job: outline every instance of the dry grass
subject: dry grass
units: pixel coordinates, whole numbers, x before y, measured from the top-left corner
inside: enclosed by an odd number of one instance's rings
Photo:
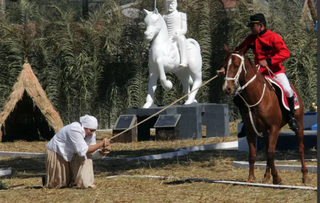
[[[155,161],[132,161],[116,160],[108,161],[94,160],[95,179],[98,189],[94,190],[58,189],[60,190],[34,189],[22,189],[16,190],[0,191],[0,195],[4,202],[120,202],[291,202],[316,202],[317,198],[317,192],[313,191],[273,189],[245,186],[240,186],[220,184],[188,182],[172,180],[165,180],[146,178],[137,178],[123,177],[108,179],[107,176],[118,175],[152,175],[178,177],[201,178],[220,180],[240,181],[242,182],[246,181],[248,174],[248,169],[236,168],[232,166],[232,160],[245,160],[247,157],[247,153],[234,153],[223,151],[207,151],[203,152],[195,152],[186,157]],[[43,159],[35,158],[2,158],[0,160],[0,165],[7,167],[12,167],[14,171],[12,177],[3,177],[2,179],[5,184],[9,186],[21,184],[32,186],[41,184],[41,175],[45,175],[45,165]],[[288,185],[305,186],[301,182],[301,171],[289,171],[279,170],[284,185]],[[311,172],[310,175],[312,182],[306,186],[317,187],[317,174]],[[285,157],[291,159],[298,154],[293,153],[277,153],[276,157]],[[258,183],[262,181],[264,170],[256,169],[255,173]],[[316,158],[316,153],[311,151],[306,153],[306,158]],[[265,156],[260,152],[256,155],[258,160],[264,160]]]
[[[149,175],[192,178],[200,178],[246,182],[248,175],[248,169],[237,168],[232,166],[232,161],[247,161],[248,152],[233,152],[212,150],[214,151],[191,152],[188,156],[154,161],[94,160],[95,183],[99,187],[95,190],[60,189],[56,190],[40,189],[13,189],[0,191],[1,202],[128,202],[152,202],[156,203],[171,202],[248,202],[317,202],[317,191],[272,189],[257,187],[195,182],[187,182],[179,180],[123,177],[113,178],[107,178],[107,176],[122,175]],[[45,164],[43,158],[22,158],[0,157],[0,166],[5,168],[10,166],[13,170],[13,175],[0,178],[5,185],[10,186],[22,184],[26,186],[36,186],[41,185],[41,176],[45,175]],[[174,148],[236,140],[235,136],[227,138],[210,138],[195,140],[164,141],[160,142],[153,141],[123,144],[117,143],[112,144],[113,151],[109,156],[132,156],[150,154],[157,152],[170,151]],[[24,142],[20,141],[12,143],[0,143],[0,151],[11,151],[44,152],[46,142]],[[311,183],[306,185],[301,182],[301,171],[279,171],[284,185],[317,187],[317,173],[310,173]],[[289,160],[298,158],[297,152],[276,152],[276,158],[280,160]],[[255,172],[257,184],[261,182],[263,178],[264,170],[256,168]],[[306,159],[317,159],[317,151],[311,150],[305,153]],[[266,158],[264,153],[257,151],[257,161],[265,162]],[[99,134],[98,139],[107,136],[111,137],[111,134]]]
[[[184,140],[166,141],[149,141],[126,143],[112,143],[112,147],[113,151],[123,151],[123,152],[127,151],[132,155],[131,151],[146,150],[150,150],[151,153],[159,153],[171,151],[175,148],[185,147],[190,146],[211,144],[225,142],[236,141],[238,137],[232,136],[228,137],[216,137],[200,139],[195,140],[191,139]],[[44,153],[46,146],[47,142],[40,141],[34,142],[28,142],[19,140],[14,142],[0,142],[0,151],[6,151],[27,152],[40,153]],[[101,141],[105,137],[109,138],[112,137],[112,133],[102,132],[97,132],[97,142]]]
[[[295,161],[289,160],[275,160],[275,164],[278,165],[300,165],[300,160],[297,160],[298,157],[296,157]],[[311,166],[317,166],[317,161],[306,161],[306,165]],[[260,162],[260,161],[255,163],[260,164],[266,164],[266,161],[262,161]]]

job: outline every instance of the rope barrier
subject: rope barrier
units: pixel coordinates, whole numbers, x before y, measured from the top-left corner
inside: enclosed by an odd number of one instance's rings
[[[202,87],[213,80],[217,77],[219,76],[217,75],[213,77],[212,78],[205,82],[200,86],[197,88],[193,90],[187,94],[183,96],[166,107],[150,116],[147,118],[138,123],[116,135],[110,138],[110,140],[111,140],[117,137],[134,128],[148,120],[153,117],[159,114],[167,109],[173,105],[180,101],[186,97],[190,94]],[[218,70],[217,73],[222,72],[223,72],[222,70]]]

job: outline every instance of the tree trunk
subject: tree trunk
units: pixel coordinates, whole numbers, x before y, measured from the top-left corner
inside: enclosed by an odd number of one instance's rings
[[[88,0],[82,0],[82,10],[83,18],[86,19],[87,19],[89,10],[89,4]]]
[[[314,22],[315,24],[317,20],[317,13],[315,9],[313,0],[308,0],[308,6],[311,13],[312,18]]]

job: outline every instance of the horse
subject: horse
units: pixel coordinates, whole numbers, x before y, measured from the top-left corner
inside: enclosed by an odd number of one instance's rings
[[[190,93],[190,87],[192,84],[192,91],[202,85],[202,60],[199,43],[191,38],[187,39],[187,52],[188,64],[185,68],[179,66],[180,60],[180,56],[176,41],[172,42],[169,38],[166,24],[162,16],[157,9],[151,12],[145,9],[144,10],[146,14],[144,21],[147,27],[146,31],[144,32],[146,39],[150,41],[151,43],[149,51],[149,73],[148,94],[146,98],[146,102],[143,106],[143,108],[148,108],[154,104],[153,96],[157,86],[157,80],[159,78],[164,89],[169,91],[172,87],[172,81],[167,80],[166,73],[170,72],[175,74],[182,84],[185,94]],[[197,90],[188,95],[184,105],[195,103],[197,102],[195,98]]]
[[[238,86],[239,90],[233,101],[239,110],[243,121],[249,147],[249,176],[247,182],[254,182],[255,178],[254,173],[254,166],[256,158],[256,140],[257,136],[263,136],[267,157],[266,170],[264,176],[263,183],[269,182],[272,174],[273,180],[273,184],[281,184],[281,178],[277,170],[274,162],[275,154],[275,150],[280,130],[289,120],[289,113],[279,103],[277,95],[272,86],[259,71],[259,65],[255,66],[244,54],[244,49],[237,51],[229,50],[225,44],[224,49],[227,54],[225,59],[223,68],[225,69],[225,80],[222,90],[228,95],[233,94]],[[291,87],[297,95],[300,106],[300,108],[295,110],[295,118],[297,119],[300,129],[295,133],[298,141],[298,152],[300,156],[301,163],[302,181],[304,183],[308,183],[311,181],[308,175],[308,170],[306,166],[304,157],[303,130],[303,106],[302,101],[295,86],[290,82]]]

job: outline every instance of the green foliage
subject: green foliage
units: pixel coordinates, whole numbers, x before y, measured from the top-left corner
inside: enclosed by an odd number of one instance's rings
[[[144,13],[137,19],[130,19],[123,16],[119,5],[133,1],[105,1],[105,3],[95,5],[86,19],[82,18],[81,4],[73,3],[69,1],[33,1],[8,2],[5,18],[0,20],[0,92],[0,109],[4,105],[20,72],[25,58],[27,58],[44,89],[49,99],[60,114],[65,124],[78,120],[82,114],[91,114],[97,116],[99,120],[100,128],[112,126],[119,115],[126,113],[126,108],[140,106],[144,104],[147,92],[148,78],[148,54],[149,44],[144,38],[145,27],[143,23]],[[216,70],[221,68],[224,58],[223,44],[227,44],[232,50],[251,32],[246,26],[250,15],[259,12],[265,13],[268,23],[267,28],[280,34],[286,43],[291,53],[291,57],[285,63],[287,74],[297,87],[302,97],[307,110],[312,102],[317,102],[317,38],[313,23],[301,17],[302,7],[289,0],[266,2],[254,4],[250,1],[238,1],[237,7],[233,9],[225,9],[221,0],[180,0],[178,10],[188,14],[188,27],[187,38],[193,38],[199,42],[203,59],[203,66],[202,73],[204,82],[216,75]],[[237,119],[239,114],[232,102],[232,97],[225,96],[222,91],[223,78],[219,77],[198,91],[197,98],[198,102],[206,103],[211,102],[229,104],[231,119]],[[167,105],[184,95],[180,81],[172,74],[168,74],[168,78],[173,82],[174,86],[171,91],[164,91],[159,83],[155,96],[155,100],[157,104]],[[141,1],[135,7],[139,9],[154,10],[154,1]],[[162,0],[157,0],[157,7],[160,13],[164,12]],[[252,57],[252,53],[248,52],[247,56]]]
[[[0,190],[7,189],[8,188],[6,183],[4,183],[1,179],[0,182]]]

